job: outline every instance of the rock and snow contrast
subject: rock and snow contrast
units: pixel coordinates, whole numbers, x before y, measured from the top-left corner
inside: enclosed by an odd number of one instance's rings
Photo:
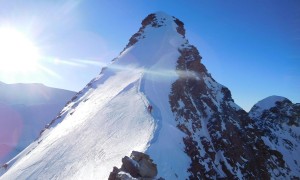
[[[75,92],[48,87],[41,84],[7,84],[0,82],[0,165],[11,159],[19,153],[31,143],[38,138],[41,131],[45,126],[48,123],[57,115],[67,102],[75,93]]]
[[[140,152],[134,151],[133,151],[130,156],[131,157],[125,156],[122,160],[122,165],[120,169],[116,167],[114,167],[112,172],[110,174],[108,180],[123,180],[145,179],[149,179],[154,180],[154,179],[157,175],[157,166],[149,156],[149,155]],[[155,178],[158,180],[162,180],[162,178]]]
[[[262,138],[267,145],[273,150],[279,151],[282,155],[285,162],[288,166],[289,174],[295,177],[299,177],[300,175],[300,116],[300,104],[294,104],[288,99],[283,97],[277,96],[270,96],[270,97],[263,99],[253,106],[248,115],[254,120],[258,127],[263,133],[263,137]]]
[[[143,21],[141,29],[130,38],[128,44],[117,58],[108,66],[81,91],[71,101],[61,112],[46,128],[39,139],[29,146],[0,170],[1,179],[107,179],[114,166],[121,167],[121,159],[134,151],[145,152],[157,165],[157,177],[161,177],[167,180],[180,179],[251,179],[290,178],[299,176],[297,169],[289,167],[290,163],[285,161],[280,149],[271,146],[266,135],[258,127],[257,122],[252,120],[244,110],[234,103],[229,89],[215,81],[201,62],[201,57],[196,47],[192,46],[185,37],[185,30],[182,22],[176,18],[160,12],[148,15]],[[147,108],[150,104],[153,108],[151,113]]]

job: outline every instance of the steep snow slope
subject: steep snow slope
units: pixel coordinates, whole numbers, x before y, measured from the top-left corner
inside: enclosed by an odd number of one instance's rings
[[[141,70],[113,70],[107,69],[105,75],[93,84],[95,89],[91,88],[82,96],[76,101],[70,104],[70,108],[63,121],[50,132],[43,135],[40,139],[39,144],[28,152],[24,152],[24,156],[18,160],[8,173],[1,178],[26,179],[49,179],[53,178],[66,179],[72,179],[76,178],[83,179],[93,179],[97,178],[102,179],[106,178],[113,165],[120,163],[120,156],[127,154],[133,149],[143,151],[147,146],[147,139],[151,138],[152,132],[154,127],[153,120],[146,110],[142,95],[138,92],[139,78],[141,74]]]
[[[61,109],[66,103],[75,93],[75,92],[60,89],[52,88],[39,84],[6,84],[0,82],[0,165],[12,158],[20,152],[34,140],[38,137],[41,130],[52,118],[56,116]]]
[[[283,156],[284,161],[286,162],[289,168],[291,176],[300,177],[300,118],[300,104],[294,104],[286,98],[278,96],[270,96],[270,97],[263,99],[253,106],[249,113],[250,117],[255,120],[256,124],[261,130],[264,134],[263,139],[264,141],[271,149],[279,151]]]

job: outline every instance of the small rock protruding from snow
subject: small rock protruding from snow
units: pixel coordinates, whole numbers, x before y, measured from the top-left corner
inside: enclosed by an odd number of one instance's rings
[[[150,180],[152,179],[154,180],[157,174],[157,166],[153,162],[149,155],[140,152],[134,151],[133,150],[130,157],[126,156],[122,159],[122,165],[120,169],[116,167],[114,167],[112,172],[110,173],[109,180],[121,180],[136,179],[136,178],[140,179],[144,179],[146,178]]]

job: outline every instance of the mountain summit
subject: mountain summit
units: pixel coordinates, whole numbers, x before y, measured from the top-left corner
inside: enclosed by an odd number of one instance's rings
[[[1,170],[1,179],[107,179],[114,166],[120,167],[122,157],[129,156],[132,151],[139,151],[148,154],[157,165],[158,176],[167,179],[214,179],[221,178],[238,179],[259,177],[263,179],[291,177],[289,169],[280,152],[267,146],[262,138],[263,133],[259,131],[256,124],[243,109],[234,103],[229,89],[215,81],[201,62],[201,57],[196,47],[190,44],[185,37],[184,24],[178,19],[161,12],[149,15],[143,20],[141,28],[130,38],[129,42],[119,56],[83,89],[72,100],[49,125],[40,138],[7,164],[6,168]]]

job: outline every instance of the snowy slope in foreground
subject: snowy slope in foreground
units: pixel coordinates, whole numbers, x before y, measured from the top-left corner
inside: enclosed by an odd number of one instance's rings
[[[58,123],[57,127],[47,129],[41,138],[32,144],[9,164],[7,172],[2,168],[0,173],[4,173],[0,179],[107,179],[110,172],[114,166],[120,166],[122,157],[130,155],[131,150],[146,151],[158,165],[159,176],[169,179],[184,179],[188,177],[187,171],[190,161],[184,150],[182,139],[184,135],[176,126],[169,102],[169,95],[172,83],[178,76],[175,71],[176,63],[179,56],[178,47],[187,41],[176,30],[176,25],[173,18],[160,12],[157,16],[156,24],[145,19],[137,41],[131,39],[127,47],[113,63],[101,72],[100,76],[96,78],[64,109],[59,117],[52,126]],[[149,103],[154,106],[152,114],[147,113],[147,107]]]
[[[7,84],[0,82],[0,164],[2,164],[9,160],[19,153],[31,143],[39,136],[41,129],[45,127],[45,125],[51,121],[71,98],[76,93],[71,91],[47,87],[41,84]]]
[[[17,160],[13,167],[1,178],[26,179],[50,179],[54,178],[65,179],[67,178],[72,179],[76,178],[83,179],[105,179],[113,166],[120,164],[120,156],[130,153],[132,149],[143,151],[147,146],[147,139],[151,138],[152,132],[154,127],[152,117],[146,112],[143,97],[137,92],[139,83],[140,71],[123,71],[115,73],[106,79],[103,85],[99,81],[97,84],[97,89],[91,89],[80,98],[78,106],[70,111],[59,125],[50,132],[42,137],[39,144],[31,152]],[[118,83],[118,87],[114,86]]]

